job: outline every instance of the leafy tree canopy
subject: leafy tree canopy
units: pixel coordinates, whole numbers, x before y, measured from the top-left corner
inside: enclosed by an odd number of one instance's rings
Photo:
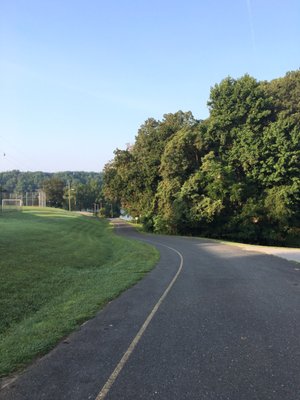
[[[300,239],[300,70],[287,73],[285,77],[262,83],[247,74],[237,79],[229,77],[212,87],[208,103],[210,114],[205,121],[197,121],[190,112],[179,111],[173,114],[165,114],[161,122],[151,118],[142,125],[137,134],[135,143],[128,150],[117,150],[113,161],[106,166],[104,173],[104,192],[107,197],[117,201],[134,216],[139,216],[147,229],[167,233],[203,234],[214,237],[222,237],[262,243],[289,243],[290,239],[299,245]]]

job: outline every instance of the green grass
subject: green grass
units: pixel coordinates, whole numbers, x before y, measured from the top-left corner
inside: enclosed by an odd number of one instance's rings
[[[143,275],[155,265],[159,256],[155,249],[147,245],[116,236],[107,222],[60,210],[50,209],[25,208],[23,212],[9,212],[0,214],[0,376],[4,376],[22,368],[38,356],[44,354],[62,338],[92,316],[109,301],[141,279]]]

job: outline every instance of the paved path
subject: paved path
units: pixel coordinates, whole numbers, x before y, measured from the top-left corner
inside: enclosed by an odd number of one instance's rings
[[[0,400],[70,399],[125,400],[149,399],[172,400],[176,399],[229,400],[299,400],[300,396],[300,272],[297,264],[277,257],[245,251],[236,247],[201,239],[160,236],[140,235],[124,224],[117,227],[119,233],[155,243],[162,254],[158,266],[134,287],[109,304],[94,318],[85,324],[47,356],[39,361],[14,382],[0,392]]]

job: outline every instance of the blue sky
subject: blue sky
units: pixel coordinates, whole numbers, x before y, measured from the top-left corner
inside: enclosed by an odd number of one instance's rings
[[[150,116],[161,120],[164,114],[180,110],[192,112],[197,119],[208,117],[207,102],[211,87],[229,75],[236,78],[248,73],[259,80],[272,80],[300,67],[300,0],[180,0],[111,0],[0,0],[0,171],[15,169],[35,171],[55,171],[72,170],[101,171],[105,163],[112,159],[114,148],[125,148],[127,143],[133,143],[140,125]]]

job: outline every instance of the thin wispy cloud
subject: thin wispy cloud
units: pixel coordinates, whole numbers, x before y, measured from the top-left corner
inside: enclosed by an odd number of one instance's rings
[[[249,24],[250,30],[252,47],[254,55],[256,55],[256,42],[254,26],[253,21],[253,17],[251,0],[246,0],[248,15]]]
[[[122,91],[118,91],[111,85],[104,81],[99,83],[100,87],[98,91],[91,89],[87,86],[85,88],[84,84],[80,85],[71,81],[68,82],[65,78],[59,79],[56,75],[54,78],[38,70],[14,62],[6,61],[0,61],[0,71],[2,68],[4,72],[8,70],[16,76],[23,78],[28,78],[36,81],[43,82],[48,84],[77,94],[78,95],[93,98],[103,102],[112,104],[114,106],[126,107],[130,109],[141,111],[160,111],[159,107],[155,103],[148,100],[141,96],[130,96],[127,94],[123,94]],[[100,88],[103,83],[103,89]]]

